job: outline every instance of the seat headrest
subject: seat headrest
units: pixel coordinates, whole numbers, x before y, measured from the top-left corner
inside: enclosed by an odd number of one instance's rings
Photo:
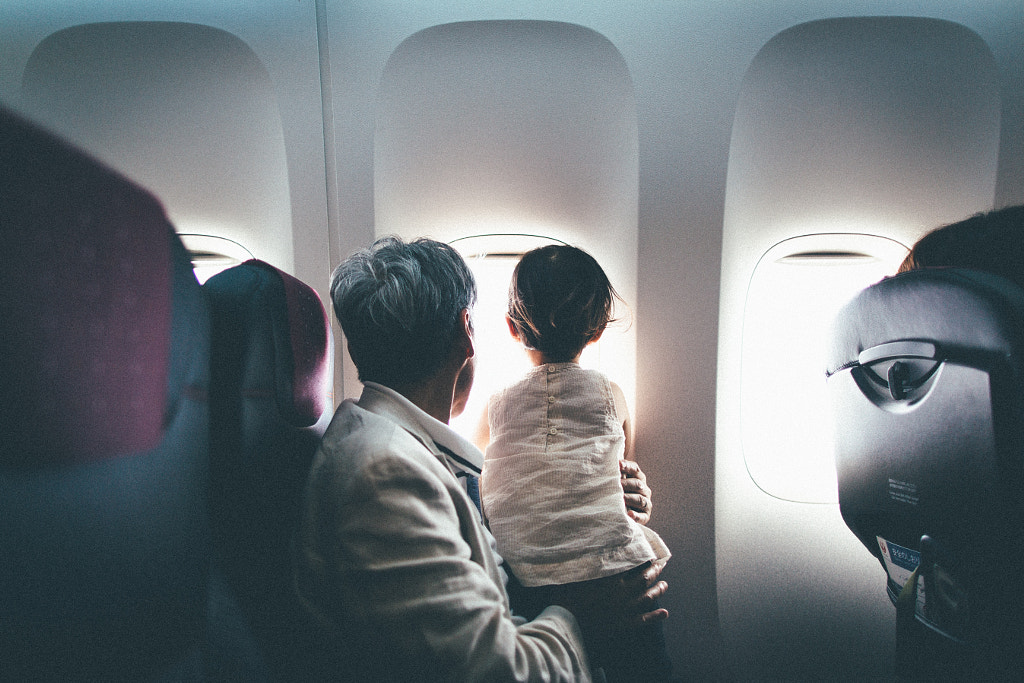
[[[256,312],[284,307],[267,317],[272,328],[269,332],[273,337],[275,358],[271,359],[274,372],[274,396],[282,417],[295,426],[305,427],[316,423],[331,406],[331,333],[329,319],[315,290],[288,274],[265,262],[253,259],[213,276],[204,286],[214,316],[215,332],[222,343],[242,343],[253,320],[262,317]],[[217,331],[222,324],[235,326],[221,336]]]
[[[56,138],[0,108],[0,242],[4,264],[0,269],[0,312],[5,330],[0,339],[0,404],[6,427],[0,446],[0,465],[24,466],[50,462],[81,463],[154,448],[162,439],[168,374],[171,315],[171,243],[174,233],[159,202],[146,192]]]
[[[921,340],[934,344],[943,357],[965,362],[996,358],[1010,360],[1016,365],[1024,364],[1024,290],[1004,278],[984,272],[949,268],[928,268],[909,272],[886,278],[863,291],[840,310],[835,320],[826,369],[828,376],[857,364],[861,354],[867,350],[893,342]]]

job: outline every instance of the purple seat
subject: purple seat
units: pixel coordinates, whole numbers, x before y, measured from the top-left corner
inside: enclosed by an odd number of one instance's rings
[[[4,424],[0,445],[0,680],[120,681],[200,679],[208,570],[207,469],[208,320],[206,307],[187,254],[152,195],[55,137],[0,108],[0,317],[0,412]]]
[[[329,320],[316,292],[304,283],[264,262],[252,260],[215,275],[203,286],[211,312],[211,505],[216,560],[259,648],[259,659],[250,669],[273,681],[309,680],[310,648],[315,641],[295,600],[291,565],[291,541],[299,520],[301,499],[312,458],[332,414],[333,345]]]

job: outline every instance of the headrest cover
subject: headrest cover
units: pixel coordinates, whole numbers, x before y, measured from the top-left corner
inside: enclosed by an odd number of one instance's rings
[[[288,274],[263,261],[253,259],[213,276],[204,285],[213,314],[215,345],[225,357],[215,361],[222,373],[234,363],[251,364],[250,370],[265,369],[270,372],[247,372],[245,379],[236,378],[228,382],[243,381],[242,394],[251,397],[264,397],[272,393],[281,417],[296,427],[307,427],[316,423],[331,406],[331,334],[327,315],[315,290]],[[273,357],[262,356],[258,349],[269,349]]]
[[[907,340],[921,340],[933,343],[947,354],[952,353],[959,357],[978,355],[988,357],[999,356],[1020,363],[1024,352],[1024,290],[1004,278],[984,272],[949,268],[926,268],[886,278],[862,291],[841,310],[835,320],[827,369],[829,375],[856,363],[861,352],[884,343]]]
[[[171,308],[170,241],[174,235],[161,206],[152,196],[65,143],[0,108],[0,302],[4,333],[0,338],[0,407],[6,427],[0,445],[0,466],[92,461],[154,448],[161,439],[167,381]]]

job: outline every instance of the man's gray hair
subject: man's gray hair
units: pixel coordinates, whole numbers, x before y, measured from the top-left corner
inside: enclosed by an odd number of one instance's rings
[[[414,383],[431,376],[441,368],[449,356],[462,309],[472,309],[477,297],[474,277],[460,254],[447,244],[424,238],[407,243],[396,236],[379,238],[368,248],[358,251],[342,262],[332,274],[331,296],[335,312],[347,340],[349,350],[361,381],[372,381],[394,388]]]

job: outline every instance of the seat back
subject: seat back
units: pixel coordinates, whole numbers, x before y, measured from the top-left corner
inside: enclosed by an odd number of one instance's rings
[[[0,680],[120,681],[198,679],[201,675],[200,643],[206,600],[208,533],[206,509],[208,325],[206,308],[188,256],[154,197],[51,135],[0,108],[0,318],[0,412],[4,424],[0,452]]]
[[[845,522],[886,570],[887,591],[897,607],[897,649],[900,669],[921,674],[983,676],[1022,670],[1023,591],[1014,579],[1024,566],[1024,293],[1010,281],[985,273],[951,269],[925,269],[888,278],[862,292],[838,314],[834,330],[827,379],[835,417],[836,451],[840,509]]]
[[[294,594],[291,565],[291,541],[299,520],[301,498],[314,452],[332,414],[333,344],[329,320],[315,290],[264,262],[253,260],[219,273],[204,284],[212,321],[211,383],[211,507],[218,563],[254,634],[270,679],[293,680],[306,661],[303,651],[309,640]]]

